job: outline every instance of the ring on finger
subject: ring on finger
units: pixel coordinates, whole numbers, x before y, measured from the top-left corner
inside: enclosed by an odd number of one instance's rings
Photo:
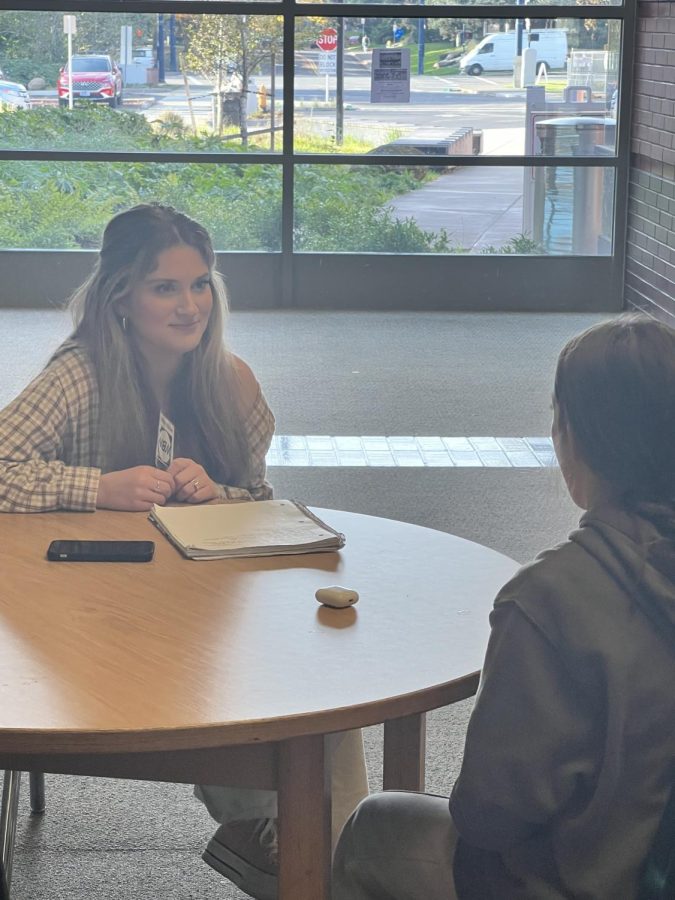
[[[197,492],[199,490],[200,484],[198,479],[196,479],[192,481],[192,483],[194,487],[194,491]]]
[[[156,492],[160,493],[160,482],[158,478],[156,481]]]

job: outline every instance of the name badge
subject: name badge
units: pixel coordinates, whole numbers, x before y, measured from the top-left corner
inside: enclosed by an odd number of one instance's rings
[[[157,438],[155,463],[158,468],[168,469],[173,460],[174,450],[175,427],[171,420],[160,411]]]

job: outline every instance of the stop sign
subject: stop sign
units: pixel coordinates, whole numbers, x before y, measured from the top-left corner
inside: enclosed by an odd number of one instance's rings
[[[337,31],[333,28],[326,28],[321,31],[316,43],[319,49],[326,52],[335,51],[337,48]]]

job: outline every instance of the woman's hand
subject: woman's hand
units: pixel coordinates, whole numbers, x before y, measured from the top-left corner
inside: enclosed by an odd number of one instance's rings
[[[172,475],[175,483],[174,498],[179,501],[193,503],[201,503],[219,497],[219,492],[217,486],[210,478],[202,466],[190,458],[175,458],[169,467],[168,473]]]
[[[100,508],[129,511],[148,511],[154,504],[163,505],[174,494],[176,487],[173,475],[168,471],[147,466],[137,466],[132,468],[111,472],[100,476],[96,505]]]

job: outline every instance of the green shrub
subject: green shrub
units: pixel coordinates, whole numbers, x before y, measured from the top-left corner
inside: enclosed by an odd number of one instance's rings
[[[541,244],[540,244],[525,233],[521,233],[509,239],[506,243],[499,247],[492,245],[482,248],[480,252],[487,255],[494,254],[501,254],[540,255],[544,255],[545,251]]]
[[[278,250],[280,242],[280,172],[275,168],[260,166],[206,166],[198,164],[179,164],[119,163],[102,165],[90,162],[49,163],[20,161],[2,164],[2,181],[0,185],[0,246],[18,248],[87,248],[99,246],[103,228],[113,214],[141,202],[160,202],[174,205],[205,224],[211,232],[217,247],[229,250]]]
[[[27,85],[33,78],[40,77],[44,78],[47,86],[55,87],[60,68],[59,64],[26,58],[5,58],[0,61],[0,66],[6,79]]]
[[[392,210],[383,205],[390,199],[419,185],[414,176],[402,170],[392,172],[381,166],[353,166],[348,169],[338,166],[307,166],[298,169],[296,183],[295,248],[300,251],[347,252],[387,252],[412,253],[449,252],[448,235],[443,229],[438,233],[424,231],[411,219],[398,220]]]
[[[88,248],[99,246],[102,230],[112,215],[137,203],[154,201],[172,204],[207,225],[218,249],[279,251],[281,231],[281,169],[278,165],[209,164],[207,155],[204,163],[121,163],[21,161],[3,162],[0,169],[0,247]],[[422,181],[436,176],[432,172],[395,166],[310,166],[299,166],[296,173],[295,246],[300,251],[429,253],[450,251],[447,234],[423,231],[412,219],[399,220],[386,203],[392,198],[417,188]],[[53,107],[7,113],[1,118],[0,147],[39,149],[222,151],[226,146],[216,135],[194,135],[174,115],[151,122],[135,113],[88,105],[70,110]]]

